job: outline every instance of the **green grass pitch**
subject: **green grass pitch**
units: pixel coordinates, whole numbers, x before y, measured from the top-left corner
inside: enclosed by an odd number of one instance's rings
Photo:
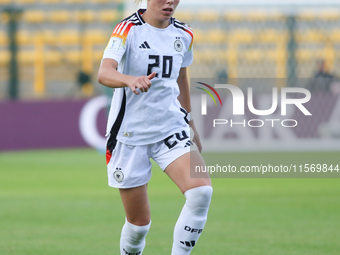
[[[107,187],[105,157],[90,149],[79,149],[75,150],[59,150],[0,153],[0,255],[106,255],[119,254],[119,239],[121,228],[124,222],[124,213],[117,190]],[[266,178],[240,179],[217,178],[212,180],[214,191],[208,222],[197,245],[191,254],[196,255],[224,254],[241,255],[338,255],[340,251],[340,179],[270,179]],[[152,179],[149,185],[149,194],[152,212],[152,224],[147,239],[147,245],[143,254],[147,255],[170,254],[173,228],[184,202],[184,197],[177,188],[158,167],[154,166]],[[229,156],[249,165],[257,157],[255,153],[234,153]],[[293,153],[297,157],[303,155],[314,159],[319,153],[309,153]],[[282,156],[284,153],[271,153],[270,156]]]

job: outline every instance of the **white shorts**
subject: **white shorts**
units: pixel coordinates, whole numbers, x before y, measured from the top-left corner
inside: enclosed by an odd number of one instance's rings
[[[149,182],[151,178],[151,166],[150,158],[157,162],[160,167],[164,171],[168,165],[181,156],[193,150],[197,150],[197,148],[189,138],[189,129],[188,129],[168,137],[162,141],[148,145],[136,146],[124,144],[119,141],[117,141],[112,152],[107,151],[107,162],[108,182],[109,186],[117,188],[131,188],[141,186]]]

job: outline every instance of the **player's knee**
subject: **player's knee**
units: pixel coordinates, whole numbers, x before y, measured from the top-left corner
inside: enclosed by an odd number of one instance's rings
[[[126,222],[124,227],[127,228],[127,229],[129,233],[129,237],[132,242],[139,242],[139,241],[144,239],[147,234],[149,230],[151,225],[151,220],[148,225],[140,226],[132,224],[127,221]]]
[[[128,220],[126,219],[128,222],[134,225],[139,226],[143,226],[147,225],[151,222],[150,220],[150,216],[138,215],[134,216],[136,217],[132,217],[130,216]]]
[[[209,207],[212,195],[213,190],[211,186],[203,186],[195,188],[189,190],[184,193],[186,197],[186,204],[189,208],[190,210],[194,210],[198,213],[202,212],[203,213],[207,212],[207,210]]]

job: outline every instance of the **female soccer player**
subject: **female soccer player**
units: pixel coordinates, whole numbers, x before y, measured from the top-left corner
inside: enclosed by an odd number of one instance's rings
[[[118,24],[114,29],[110,40],[104,52],[103,58],[98,75],[98,82],[110,88],[115,88],[108,120],[107,133],[107,162],[109,186],[119,188],[120,193],[126,216],[126,220],[121,232],[120,247],[120,254],[142,255],[145,244],[145,239],[151,224],[149,203],[147,193],[147,184],[151,177],[151,167],[150,158],[154,159],[168,176],[172,179],[186,197],[186,201],[174,229],[172,255],[186,255],[190,253],[201,233],[206,221],[212,193],[210,178],[190,178],[190,164],[203,166],[205,164],[200,154],[201,148],[200,140],[193,122],[190,118],[191,107],[187,74],[187,68],[193,61],[192,45],[193,41],[193,32],[187,25],[176,20],[172,16],[180,0],[147,0],[147,10],[141,9]],[[193,130],[194,136],[193,141],[196,145],[191,142],[189,136],[190,126]],[[189,148],[197,145],[196,150]]]

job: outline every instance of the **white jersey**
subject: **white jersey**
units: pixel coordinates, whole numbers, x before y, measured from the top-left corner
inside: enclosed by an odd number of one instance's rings
[[[193,53],[192,49],[193,35],[191,28],[173,18],[170,19],[170,25],[163,29],[156,28],[148,24],[142,18],[142,14],[146,11],[141,9],[118,24],[115,28],[112,34],[109,42],[104,52],[103,59],[108,58],[118,61],[118,71],[126,75],[139,76],[147,76],[153,72],[157,72],[157,76],[151,80],[152,84],[148,92],[142,93],[135,95],[129,87],[115,89],[110,110],[107,128],[107,135],[115,136],[117,140],[130,145],[144,145],[158,142],[175,133],[181,131],[189,126],[186,119],[186,113],[177,99],[179,92],[177,81],[180,69],[189,66],[193,60]]]

